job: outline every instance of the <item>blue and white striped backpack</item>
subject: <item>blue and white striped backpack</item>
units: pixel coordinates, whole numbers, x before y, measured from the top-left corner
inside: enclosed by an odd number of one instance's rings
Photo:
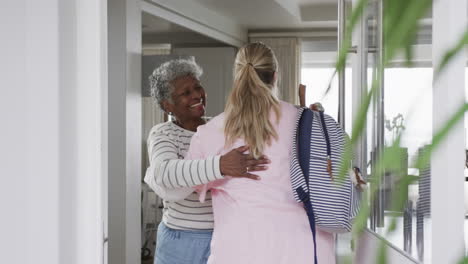
[[[343,161],[351,166],[351,161],[342,160],[345,150],[346,134],[335,120],[321,111],[313,111],[307,108],[299,108],[294,135],[291,165],[291,180],[295,198],[299,202],[303,203],[309,218],[315,245],[315,227],[328,232],[335,233],[349,232],[352,227],[352,222],[359,209],[360,195],[359,189],[363,188],[365,183],[360,176],[359,169],[354,168],[342,178],[338,177]]]

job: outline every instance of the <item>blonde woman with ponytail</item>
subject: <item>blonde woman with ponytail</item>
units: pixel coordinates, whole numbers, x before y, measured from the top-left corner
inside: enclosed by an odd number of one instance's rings
[[[208,264],[307,264],[314,263],[314,246],[307,216],[301,205],[295,201],[290,181],[289,167],[290,153],[297,110],[295,106],[279,100],[276,92],[278,64],[272,49],[261,43],[251,43],[241,48],[237,54],[234,67],[234,83],[226,105],[225,112],[214,118],[207,124],[199,127],[192,139],[186,159],[203,159],[210,156],[223,154],[239,146],[248,145],[253,156],[259,158],[265,155],[271,160],[267,170],[256,173],[260,178],[256,181],[251,181],[241,178],[234,178],[227,175],[222,179],[197,187],[202,201],[206,192],[211,192],[214,217],[214,231],[211,246],[211,254],[208,260]],[[334,240],[333,235],[317,230],[317,256],[319,264],[335,263]],[[246,173],[257,168],[245,167]]]

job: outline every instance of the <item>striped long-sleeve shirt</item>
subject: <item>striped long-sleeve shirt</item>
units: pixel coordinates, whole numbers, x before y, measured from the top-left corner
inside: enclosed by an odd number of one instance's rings
[[[176,125],[172,122],[166,122],[157,125],[152,128],[149,134],[147,142],[150,165],[147,170],[144,181],[163,199],[164,208],[163,211],[163,222],[168,226],[175,229],[213,229],[213,214],[211,202],[211,196],[207,195],[206,200],[203,204],[199,202],[199,196],[191,187],[207,183],[214,180],[223,178],[220,171],[220,156],[216,156],[201,160],[183,160],[189,147],[194,132],[182,128]]]

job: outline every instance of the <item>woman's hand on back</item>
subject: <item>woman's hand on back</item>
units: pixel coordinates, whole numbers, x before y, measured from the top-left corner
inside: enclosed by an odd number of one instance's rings
[[[234,177],[243,178],[248,178],[256,180],[260,180],[260,177],[254,174],[249,173],[251,172],[259,171],[263,171],[269,168],[265,165],[271,162],[266,156],[261,156],[258,160],[254,158],[249,154],[243,154],[250,148],[247,146],[243,146],[234,149],[227,153],[221,156],[220,163],[220,169],[222,174]]]

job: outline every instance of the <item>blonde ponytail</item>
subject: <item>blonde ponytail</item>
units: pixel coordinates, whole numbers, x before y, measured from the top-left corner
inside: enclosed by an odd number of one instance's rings
[[[270,113],[272,109],[275,113],[277,122],[281,116],[280,107],[280,103],[275,91],[276,91],[275,73],[277,72],[277,61],[275,56],[271,49],[262,43],[251,43],[241,48],[237,54],[235,62],[234,73],[234,82],[232,91],[228,98],[225,110],[225,134],[227,147],[232,145],[236,139],[241,138],[245,141],[254,157],[257,158],[261,156],[266,146],[271,144],[272,139],[278,139],[278,135],[274,127],[270,121]]]

